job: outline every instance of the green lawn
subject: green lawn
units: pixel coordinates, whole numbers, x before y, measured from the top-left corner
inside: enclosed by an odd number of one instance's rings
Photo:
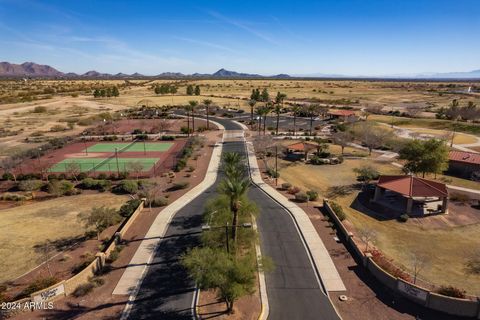
[[[117,171],[117,160],[114,158],[109,159],[106,162],[106,158],[79,158],[77,159],[66,159],[56,164],[50,168],[49,172],[66,172],[68,167],[66,166],[70,163],[75,163],[79,164],[81,172],[91,171],[94,167],[96,172],[104,172]],[[118,158],[118,163],[119,171],[129,171],[128,163],[136,162],[140,162],[143,167],[143,171],[147,171],[151,169],[155,163],[160,159],[156,158]],[[95,166],[101,165],[98,167]],[[105,161],[104,163],[101,162]]]
[[[88,147],[87,151],[92,153],[99,152],[107,152],[111,153],[115,152],[115,148],[122,151],[129,152],[145,152],[143,151],[152,152],[164,152],[170,149],[173,143],[165,142],[145,143],[141,142],[137,142],[130,146],[131,147],[126,148],[131,143],[98,143],[92,146]],[[127,148],[125,150],[121,149]]]

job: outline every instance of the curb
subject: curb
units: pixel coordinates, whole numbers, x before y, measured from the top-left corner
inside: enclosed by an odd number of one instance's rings
[[[168,218],[161,232],[162,236],[166,232],[171,220],[176,213],[197,197],[200,187],[204,191],[214,184],[216,180],[218,172],[218,167],[220,164],[220,159],[215,153],[221,156],[221,153],[223,149],[223,136],[222,141],[215,144],[216,146],[212,152],[212,154],[204,179],[196,186],[191,189],[186,193],[175,201],[163,209],[162,211],[168,210],[168,208],[175,208]],[[127,303],[122,311],[120,319],[124,320],[128,319],[135,300],[147,272],[148,266],[153,258],[153,256],[156,251],[160,241],[155,244],[155,248],[151,252],[146,265],[142,271],[140,277],[135,285],[133,292],[129,295]],[[198,293],[194,294],[194,299],[192,302],[193,315],[191,316],[196,320],[196,310],[197,304],[196,299],[200,293],[198,288]],[[210,182],[208,175],[212,173],[213,171],[215,175],[215,179]],[[218,123],[214,123],[219,126],[219,130],[224,130],[224,127]],[[198,193],[192,197],[190,193]],[[126,271],[126,269],[119,281],[120,282]],[[150,229],[158,218],[158,215],[157,218],[150,227]],[[211,170],[213,166],[216,170]],[[203,184],[208,184],[205,186],[200,186]],[[134,255],[133,259],[138,250],[138,248]],[[219,163],[213,163],[217,161]],[[118,286],[118,281],[116,287]]]

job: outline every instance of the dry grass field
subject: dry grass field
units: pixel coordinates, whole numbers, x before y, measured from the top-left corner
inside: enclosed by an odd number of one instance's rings
[[[465,263],[471,248],[480,247],[480,224],[448,228],[431,228],[420,225],[410,224],[403,224],[394,220],[380,221],[350,207],[357,195],[358,190],[352,190],[349,194],[335,197],[335,201],[341,204],[347,214],[347,223],[356,228],[362,228],[369,227],[375,230],[377,234],[376,246],[388,257],[393,259],[398,264],[409,270],[413,268],[409,253],[415,251],[428,256],[428,267],[424,268],[419,277],[432,283],[453,285],[466,290],[472,294],[478,294],[480,290],[480,277],[465,273]],[[401,174],[400,169],[389,164],[367,159],[359,159],[351,160],[347,159],[343,164],[332,166],[327,165],[317,166],[298,164],[293,164],[282,161],[280,173],[281,179],[287,181],[304,190],[317,190],[322,197],[328,196],[329,187],[338,186],[348,186],[356,183],[356,176],[352,169],[368,162],[383,174]]]
[[[81,195],[65,197],[28,204],[8,209],[0,210],[0,257],[0,283],[17,277],[30,270],[42,262],[42,254],[34,250],[34,246],[47,240],[53,241],[82,235],[86,230],[77,217],[81,212],[87,212],[96,206],[103,206],[118,208],[127,200],[128,196],[119,196],[108,193]]]

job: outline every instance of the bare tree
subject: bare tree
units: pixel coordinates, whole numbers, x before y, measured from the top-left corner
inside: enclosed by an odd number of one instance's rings
[[[423,108],[419,106],[411,105],[406,107],[406,113],[413,118],[415,118],[423,112]]]
[[[340,131],[335,133],[332,135],[333,142],[341,147],[341,152],[343,156],[344,152],[344,148],[348,146],[348,144],[352,142],[353,141],[353,137],[351,133],[349,132],[344,132]]]
[[[149,206],[150,212],[152,209],[152,204],[154,201],[159,190],[157,182],[154,182],[150,183],[143,183],[138,194],[140,196],[138,197],[146,198],[146,201]]]
[[[35,246],[35,250],[39,252],[43,255],[45,265],[46,265],[49,275],[51,278],[53,276],[50,265],[51,254],[53,253],[54,249],[54,247],[50,239],[47,239],[46,241],[40,244]]]
[[[370,244],[375,244],[377,240],[377,234],[375,230],[371,228],[367,227],[363,227],[358,230],[358,233],[360,238],[365,244],[365,248],[364,252],[367,252]]]
[[[256,152],[262,157],[264,157],[268,149],[275,145],[275,141],[271,135],[265,135],[263,136],[256,136],[254,140],[253,141]]]
[[[412,267],[414,279],[413,278],[413,282],[415,285],[417,278],[417,277],[429,263],[429,260],[427,255],[419,253],[419,252],[414,251],[410,253],[410,262]]]
[[[166,119],[160,119],[155,122],[155,124],[152,130],[158,131],[158,133],[167,131],[171,128],[173,124],[170,120]]]
[[[368,148],[370,156],[373,149],[383,146],[387,138],[390,133],[386,130],[375,126],[370,123],[365,122],[362,125],[359,131],[358,130],[359,137],[364,144]]]
[[[69,176],[73,177],[76,182],[78,182],[77,178],[81,171],[81,165],[75,162],[68,162],[65,167],[66,171],[69,175]]]
[[[383,107],[382,105],[371,105],[367,104],[364,108],[363,110],[363,114],[365,118],[365,120],[368,120],[368,117],[372,114],[381,114]]]
[[[141,162],[137,160],[138,161],[132,161],[127,163],[127,171],[133,172],[135,174],[137,181],[139,178],[139,176],[142,171],[143,173],[144,168],[142,163]]]
[[[15,168],[19,165],[21,161],[18,159],[11,158],[7,158],[0,161],[0,168],[6,173],[10,173],[13,178],[15,182],[17,182]]]

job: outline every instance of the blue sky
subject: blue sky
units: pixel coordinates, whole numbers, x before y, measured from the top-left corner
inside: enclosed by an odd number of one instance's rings
[[[92,69],[102,72],[137,72],[152,75],[168,71],[210,73],[222,68],[244,72],[267,74],[285,73],[294,74],[310,74],[314,73],[360,75],[408,74],[415,73],[465,71],[480,69],[480,0],[340,0],[318,1],[232,1],[228,0],[194,1],[134,1],[70,0],[48,1],[22,0],[0,0],[0,61],[19,63],[30,61],[54,66],[62,71],[82,73]]]

